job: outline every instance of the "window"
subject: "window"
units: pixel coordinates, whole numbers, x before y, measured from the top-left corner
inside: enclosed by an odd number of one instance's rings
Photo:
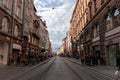
[[[88,7],[89,5],[89,8],[90,18],[92,18],[92,2],[89,2]]]
[[[28,42],[30,42],[31,41],[31,37],[29,33],[28,38]]]
[[[22,1],[21,0],[17,0],[17,4],[16,11],[16,15],[19,17],[21,17],[21,11],[22,13],[21,9],[22,5]]]
[[[120,17],[119,13],[120,15],[119,9],[115,9],[112,14],[113,18],[113,27],[116,27],[120,26]]]
[[[1,26],[2,31],[7,32],[8,32],[9,26],[9,22],[8,18],[4,17],[2,20],[2,28]]]
[[[88,23],[88,17],[89,19],[88,15],[89,17],[88,12],[88,11],[87,9],[86,16],[86,23]]]
[[[28,32],[29,30],[29,23],[27,21],[25,24],[25,31]]]
[[[111,29],[112,29],[112,20],[110,16],[107,16],[106,19],[106,29],[107,31]]]
[[[97,11],[97,0],[94,0],[94,4],[95,12]]]
[[[115,9],[114,12],[114,17],[118,16],[120,13],[118,9]]]
[[[91,5],[90,8],[90,18],[92,18],[92,14]]]
[[[2,3],[5,4],[6,2],[6,0],[2,0]]]
[[[86,41],[90,40],[90,31],[87,30],[85,35],[86,37]]]
[[[18,37],[19,35],[19,29],[18,25],[15,25],[14,32],[14,36]]]
[[[99,25],[97,24],[95,24],[93,31],[94,38],[98,36],[99,36]]]
[[[19,15],[20,9],[17,5],[16,14],[18,17]]]
[[[10,0],[3,0],[3,5],[4,5],[8,8],[10,8]]]
[[[3,4],[6,5],[8,0],[3,0]]]

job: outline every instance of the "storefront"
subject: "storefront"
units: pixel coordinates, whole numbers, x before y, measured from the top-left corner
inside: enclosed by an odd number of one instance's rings
[[[120,57],[120,35],[119,31],[120,27],[118,27],[114,29],[105,33],[105,41],[106,51],[106,55],[107,63],[112,66],[117,66],[117,59],[119,55]]]
[[[116,66],[117,64],[117,58],[118,52],[117,54],[118,48],[118,44],[111,44],[113,45],[108,45],[107,47],[108,59],[110,65],[112,66]]]
[[[17,58],[19,55],[21,60],[22,56],[22,53],[21,52],[22,48],[21,45],[17,44],[13,44],[13,48],[12,57],[12,63],[14,63],[15,64],[17,60]]]

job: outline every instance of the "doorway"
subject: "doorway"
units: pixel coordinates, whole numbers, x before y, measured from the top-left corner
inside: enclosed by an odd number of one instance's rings
[[[117,62],[117,56],[116,58],[117,54],[117,45],[109,45],[108,48],[108,53],[109,57],[108,55],[109,59],[109,64],[112,66],[116,66],[117,65],[116,60]]]

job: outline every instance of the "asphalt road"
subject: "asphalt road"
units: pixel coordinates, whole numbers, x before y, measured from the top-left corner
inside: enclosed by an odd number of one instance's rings
[[[51,60],[47,63],[42,65],[43,66],[39,66],[34,69],[31,70],[25,73],[15,77],[9,80],[114,80],[109,77],[103,74],[90,70],[90,69],[83,66],[81,66],[71,62],[70,61],[65,59],[66,58],[56,57],[56,58]]]

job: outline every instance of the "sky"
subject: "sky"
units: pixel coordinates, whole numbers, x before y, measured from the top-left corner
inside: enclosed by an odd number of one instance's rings
[[[37,13],[36,13],[39,17],[40,15],[43,21],[45,20],[46,21],[47,29],[48,30],[50,39],[52,46],[53,51],[55,51],[61,46],[66,35],[66,32],[69,30],[70,26],[70,22],[72,15],[76,2],[76,0],[35,0],[35,2],[34,3],[37,10]]]

